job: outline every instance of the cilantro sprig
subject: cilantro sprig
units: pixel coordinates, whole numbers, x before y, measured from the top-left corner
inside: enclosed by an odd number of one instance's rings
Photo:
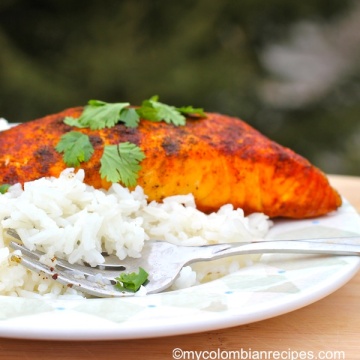
[[[90,100],[85,107],[83,112],[79,118],[65,117],[64,122],[69,125],[80,128],[88,128],[95,130],[113,127],[119,122],[123,122],[128,127],[133,128],[137,127],[141,118],[148,120],[157,122],[164,121],[169,124],[179,126],[187,124],[185,115],[190,116],[195,116],[206,117],[203,109],[190,106],[184,107],[174,107],[160,102],[158,96],[153,96],[149,99],[143,101],[140,107],[136,108],[130,108],[130,103],[109,103],[98,100]]]
[[[137,109],[137,112],[142,118],[157,122],[162,121],[162,120],[169,124],[173,124],[179,126],[185,125],[186,121],[185,117],[176,107],[164,104],[158,101],[158,96],[154,96],[148,100],[143,101],[141,107]]]
[[[131,127],[136,127],[138,122],[137,118],[135,122],[131,116],[131,109],[128,109],[129,103],[107,103],[102,101],[96,100],[90,100],[81,115],[78,119],[71,117],[67,117],[63,120],[66,124],[80,128],[89,128],[92,130],[97,130],[105,128],[110,128],[116,125],[120,121],[124,121],[126,126]]]
[[[186,117],[206,117],[203,109],[190,106],[182,107],[175,107],[160,102],[158,96],[153,96],[149,99],[143,101],[140,107],[131,107],[129,102],[119,103],[109,103],[98,100],[91,100],[88,102],[79,118],[67,117],[63,121],[68,125],[77,128],[89,128],[92,130],[99,130],[114,127],[117,123],[122,122],[126,127],[135,128],[139,125],[140,118],[156,122],[164,121],[175,126],[182,126],[186,124]],[[132,186],[136,185],[137,175],[141,168],[140,163],[146,157],[143,152],[137,145],[126,142],[118,145],[105,145],[101,161],[100,176],[110,182],[121,182],[126,186]],[[63,154],[63,159],[67,166],[79,166],[80,163],[88,161],[91,157],[94,151],[89,136],[79,131],[70,131],[62,136],[56,147],[56,151]]]
[[[131,273],[123,273],[119,276],[114,279],[117,281],[114,287],[121,291],[125,290],[128,290],[132,292],[136,292],[140,289],[141,285],[145,284],[147,282],[148,278],[148,274],[144,269],[140,267],[138,273],[135,272]]]

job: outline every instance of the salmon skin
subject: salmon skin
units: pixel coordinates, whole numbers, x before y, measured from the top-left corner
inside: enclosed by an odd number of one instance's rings
[[[80,129],[70,127],[63,122],[65,116],[78,118],[84,109],[80,107],[65,110],[59,113],[22,124],[0,133],[0,183],[5,184],[23,183],[42,177],[57,176],[67,167],[62,157],[55,149],[62,135],[72,129],[88,134],[95,151],[89,161],[82,163],[80,167],[85,170],[85,182],[97,188],[108,188],[111,184],[100,177],[99,170],[103,146],[127,141],[134,143],[142,149],[146,157],[141,163],[137,184],[142,187],[149,200],[161,201],[167,196],[193,193],[199,211],[209,213],[218,210],[222,205],[230,203],[236,208],[242,208],[246,214],[261,212],[271,217],[306,218],[319,216],[337,209],[341,204],[341,197],[329,184],[326,175],[300,155],[272,141],[240,119],[208,112],[206,118],[196,119],[188,118],[185,126],[176,126],[160,122],[141,120],[138,128],[129,128],[120,123],[114,127],[100,130]]]

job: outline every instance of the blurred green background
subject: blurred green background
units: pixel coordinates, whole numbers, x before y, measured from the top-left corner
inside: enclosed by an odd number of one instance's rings
[[[24,122],[73,106],[84,105],[91,98],[110,102],[125,101],[138,104],[144,99],[156,94],[160,96],[160,101],[177,106],[191,105],[212,111],[240,117],[276,141],[295,150],[329,173],[360,175],[360,61],[360,2],[347,0],[232,0],[169,1],[161,0],[0,0],[0,116],[12,122]]]

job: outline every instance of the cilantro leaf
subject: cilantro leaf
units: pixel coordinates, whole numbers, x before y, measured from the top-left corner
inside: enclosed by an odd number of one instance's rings
[[[7,192],[11,185],[9,184],[4,184],[0,185],[0,192],[1,194],[5,194]]]
[[[118,282],[114,285],[117,289],[122,290],[129,290],[133,292],[135,292],[139,290],[141,286],[142,285],[146,282],[148,278],[148,274],[144,269],[140,267],[138,273],[132,272],[134,273],[124,273],[120,274],[120,276],[114,279]]]
[[[152,121],[157,122],[161,121],[161,118],[158,117],[158,113],[157,109],[154,108],[150,102],[146,101],[144,101],[141,106],[136,110],[140,117],[141,117],[144,119]]]
[[[84,110],[82,114],[79,119],[80,123],[88,127],[93,130],[101,129],[107,127],[109,128],[112,127],[119,121],[120,113],[123,109],[130,105],[129,103],[108,103],[96,100],[91,100]]]
[[[88,161],[91,157],[94,151],[94,149],[90,141],[88,136],[80,132],[75,131],[71,131],[63,135],[60,140],[55,149],[60,153],[63,153],[63,159],[67,166],[79,166],[81,162]]]
[[[63,122],[68,125],[71,126],[79,128],[84,128],[87,126],[84,126],[80,123],[78,118],[75,118],[68,116],[64,118]]]
[[[185,125],[186,121],[186,118],[182,114],[178,112],[174,106],[170,106],[159,102],[152,102],[153,107],[157,110],[159,119],[164,121],[169,124],[180,125]]]
[[[141,149],[133,143],[126,142],[116,145],[108,145],[104,147],[104,151],[100,161],[101,162],[100,173],[101,177],[112,183],[122,182],[126,186],[134,186],[136,183],[138,172],[141,168],[140,163],[145,157],[145,156]]]
[[[194,108],[191,106],[187,106],[185,107],[181,107],[175,108],[181,113],[189,116],[193,116],[206,117],[206,115],[203,109],[201,108]]]
[[[121,111],[130,105],[129,103],[107,103],[102,101],[96,100],[90,100],[79,118],[76,120],[70,117],[66,117],[64,120],[66,124],[82,128],[87,127],[94,130],[113,127],[120,119],[120,115]]]
[[[146,119],[153,121],[164,121],[169,124],[173,124],[177,126],[181,125],[185,125],[187,119],[178,111],[176,107],[165,104],[158,101],[158,96],[154,96],[147,100],[143,101],[141,107],[137,110],[140,116]]]
[[[138,126],[140,119],[140,118],[136,110],[137,109],[129,108],[131,109],[126,108],[122,110],[120,114],[120,120],[124,122],[126,126],[131,128],[135,128]]]

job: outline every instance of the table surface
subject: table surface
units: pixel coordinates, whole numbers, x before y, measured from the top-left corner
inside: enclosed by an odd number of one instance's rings
[[[38,341],[0,338],[0,358],[9,360],[22,359],[50,360],[55,359],[157,359],[235,359],[240,353],[242,359],[308,359],[312,358],[343,359],[359,359],[360,305],[358,294],[360,294],[360,272],[356,276],[340,289],[327,297],[315,303],[293,312],[266,320],[246,325],[215,331],[179,336],[137,340],[105,341]],[[332,175],[329,178],[334,187],[360,212],[360,177]],[[183,357],[173,356],[173,351],[177,348],[184,350]],[[309,353],[306,358],[305,352]]]

